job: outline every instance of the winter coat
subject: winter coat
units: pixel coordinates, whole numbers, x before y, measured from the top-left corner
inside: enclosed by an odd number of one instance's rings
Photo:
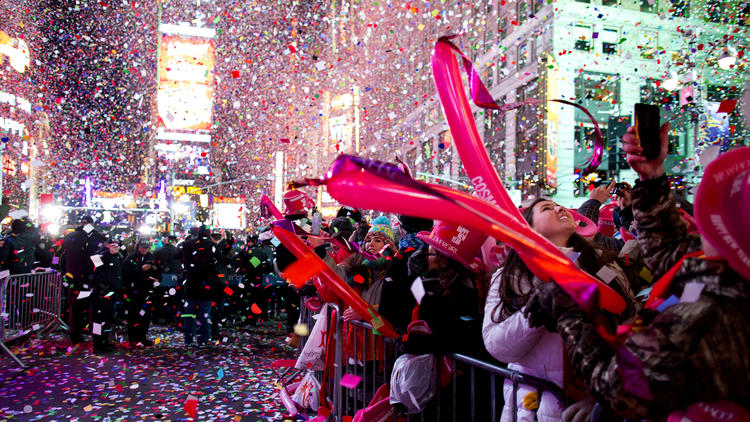
[[[493,322],[493,313],[500,302],[499,287],[502,271],[502,267],[494,274],[485,306],[482,334],[486,350],[497,360],[508,363],[508,368],[529,375],[549,381],[563,388],[563,347],[561,337],[556,333],[551,333],[543,327],[531,327],[528,320],[521,309],[499,323]],[[527,385],[519,385],[517,391],[517,412],[518,421],[561,421],[563,406],[551,393],[543,393],[539,401],[538,411],[527,409],[524,405],[524,397],[537,390]],[[512,383],[507,380],[502,390],[505,398],[501,421],[512,421],[511,405]],[[500,316],[495,312],[495,322]]]
[[[122,290],[124,287],[121,260],[121,256],[119,253],[112,255],[107,247],[102,247],[97,253],[101,258],[103,265],[96,268],[93,274],[93,280],[92,287],[98,291],[105,295],[110,292]]]
[[[482,358],[486,356],[481,337],[481,323],[479,301],[479,294],[471,278],[458,278],[449,285],[442,287],[438,278],[429,278],[432,272],[428,271],[423,277],[423,285],[425,292],[418,309],[418,317],[426,322],[432,332],[432,350],[423,351],[435,353],[456,352]],[[410,353],[413,345],[409,342],[406,349]]]
[[[617,229],[624,226],[625,230],[630,231],[634,218],[633,213],[632,206],[628,206],[624,208],[616,207],[613,211],[613,221]]]
[[[215,280],[215,289],[218,294],[222,294],[225,287],[231,284],[231,280],[232,270],[231,265],[233,258],[232,242],[227,239],[223,239],[214,245],[214,252],[216,261]]]
[[[128,255],[122,263],[122,273],[125,289],[128,295],[139,300],[145,298],[152,292],[157,274],[153,255],[149,251],[143,256],[137,251]],[[144,271],[142,267],[146,264],[151,264],[151,269]]]
[[[11,274],[21,274],[30,273],[35,266],[35,253],[36,247],[40,240],[39,232],[34,228],[30,228],[18,233],[12,233],[6,239],[2,247],[0,247],[0,266],[4,269],[8,269]]]
[[[101,245],[104,243],[105,239],[97,230],[93,230],[87,233],[83,230],[83,226],[80,226],[63,238],[63,254],[64,267],[65,272],[73,276],[74,281],[82,280],[86,280],[90,274],[94,271],[94,266],[89,256],[94,255]]]
[[[681,265],[669,287],[666,297],[673,295],[679,299],[688,283],[701,283],[703,287],[698,300],[678,303],[659,312],[648,310],[641,311],[642,324],[616,350],[602,339],[579,307],[572,306],[559,312],[557,326],[573,367],[597,400],[626,417],[660,419],[675,410],[682,409],[693,403],[731,400],[750,409],[750,283],[729,267],[725,260],[713,259],[687,258]],[[646,264],[658,279],[688,253],[701,249],[700,237],[688,234],[679,214],[666,175],[659,178],[637,183],[633,191],[633,209]]]
[[[210,301],[214,301],[214,292],[216,273],[216,249],[210,239],[206,236],[187,240],[183,243],[183,265],[186,273],[185,290],[185,299],[189,300]]]
[[[161,272],[168,274],[176,274],[180,268],[181,260],[180,252],[176,246],[166,242],[162,247],[158,248],[154,253],[155,260]]]
[[[593,199],[589,199],[582,204],[578,209],[578,213],[588,218],[596,224],[598,223],[600,208],[602,204],[599,200]],[[617,252],[621,250],[625,242],[621,239],[605,236],[598,232],[593,236],[593,241],[600,244],[605,248]]]

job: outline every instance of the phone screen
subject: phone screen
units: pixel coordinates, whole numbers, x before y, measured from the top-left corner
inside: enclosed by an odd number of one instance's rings
[[[634,111],[634,123],[636,136],[643,150],[642,155],[649,159],[653,159],[658,158],[661,149],[660,132],[660,110],[658,106],[646,104],[636,103]]]

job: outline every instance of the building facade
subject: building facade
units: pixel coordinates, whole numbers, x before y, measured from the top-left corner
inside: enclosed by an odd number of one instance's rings
[[[581,166],[592,153],[593,124],[581,109],[549,102],[546,107],[527,105],[503,114],[473,107],[476,123],[492,161],[514,200],[521,202],[541,194],[551,196],[564,205],[576,206],[586,199],[589,186],[611,178],[633,182],[634,174],[628,167],[617,143],[631,122],[634,104],[641,102],[661,105],[662,121],[671,121],[669,154],[666,167],[675,187],[690,195],[701,173],[695,154],[711,146],[725,149],[745,142],[746,129],[737,109],[730,113],[716,113],[722,105],[728,106],[740,96],[748,75],[747,58],[749,3],[737,2],[735,13],[730,15],[711,1],[560,0],[556,1],[519,0],[514,2],[494,2],[486,8],[485,25],[475,31],[473,40],[487,40],[482,47],[466,51],[496,102],[507,103],[542,98],[559,98],[577,102],[594,116],[604,137],[605,150],[601,165],[594,174],[581,178]],[[416,140],[413,145],[404,143],[398,153],[413,163],[419,175],[428,180],[443,180],[458,186],[466,186],[468,182],[461,169],[460,160],[450,146],[449,133],[438,102],[416,107],[401,123],[401,129]],[[735,63],[724,70],[718,60],[723,55],[734,55]]]

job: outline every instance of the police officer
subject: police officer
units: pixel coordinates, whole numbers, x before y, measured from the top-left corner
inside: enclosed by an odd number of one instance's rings
[[[150,298],[156,279],[157,271],[153,256],[150,252],[150,240],[141,238],[137,243],[135,251],[127,256],[123,262],[123,277],[125,289],[127,313],[129,343],[138,347],[150,346],[154,343],[146,337],[151,318],[151,303]]]
[[[91,297],[92,307],[92,324],[93,350],[95,354],[110,353],[113,349],[108,339],[112,329],[115,303],[122,294],[123,287],[123,280],[122,276],[120,246],[118,242],[112,238],[108,238],[97,252],[98,259],[93,259],[95,267],[91,283],[93,290]]]
[[[64,284],[68,287],[67,298],[68,317],[71,329],[70,334],[72,343],[76,344],[82,341],[82,334],[83,328],[90,319],[90,296],[91,288],[88,284],[89,276],[94,272],[94,266],[90,257],[95,254],[104,241],[104,236],[95,229],[93,223],[93,218],[89,216],[83,216],[79,221],[79,226],[71,233],[65,236],[63,240],[63,253],[61,266],[64,270],[66,278]]]

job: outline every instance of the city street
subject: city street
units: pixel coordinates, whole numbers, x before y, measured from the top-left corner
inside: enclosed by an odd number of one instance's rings
[[[180,333],[163,327],[152,328],[152,337],[159,342],[151,348],[129,350],[122,348],[104,356],[92,355],[89,341],[76,349],[69,348],[69,342],[56,334],[47,339],[34,339],[14,348],[29,368],[19,372],[7,356],[2,357],[0,373],[0,420],[25,421],[122,421],[145,420],[183,421],[191,418],[185,407],[189,396],[197,398],[196,421],[266,421],[303,420],[283,417],[284,410],[273,383],[276,378],[269,364],[275,359],[291,359],[297,351],[284,344],[277,322],[271,321],[245,330],[230,330],[226,340],[215,346],[185,348]]]

